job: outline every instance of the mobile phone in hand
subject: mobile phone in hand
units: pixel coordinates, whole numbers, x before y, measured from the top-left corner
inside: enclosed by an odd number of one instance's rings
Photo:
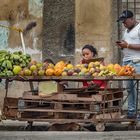
[[[116,41],[116,43],[121,43],[121,41]]]

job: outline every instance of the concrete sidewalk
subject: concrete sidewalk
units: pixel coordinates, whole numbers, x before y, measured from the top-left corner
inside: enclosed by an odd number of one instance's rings
[[[36,131],[32,132],[15,131],[13,132],[0,132],[0,140],[140,140],[140,131],[122,131],[104,132],[40,132]]]

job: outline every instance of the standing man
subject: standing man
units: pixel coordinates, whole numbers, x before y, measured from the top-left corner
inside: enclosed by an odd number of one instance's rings
[[[121,41],[117,41],[116,44],[122,49],[123,53],[123,65],[130,65],[134,67],[136,72],[136,73],[140,73],[140,23],[137,21],[135,19],[132,12],[129,10],[124,10],[118,19],[117,22],[122,22],[126,29],[124,33],[123,38]],[[133,80],[131,80],[127,82],[127,91],[129,95],[128,96],[128,109],[127,118],[135,118],[136,116],[136,92],[135,81]]]

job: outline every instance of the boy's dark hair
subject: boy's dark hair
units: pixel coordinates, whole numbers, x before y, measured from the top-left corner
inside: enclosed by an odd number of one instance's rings
[[[94,57],[95,56],[98,55],[97,51],[95,47],[91,45],[86,45],[82,48],[82,52],[84,49],[88,49],[92,52],[93,52]]]
[[[46,62],[54,64],[54,62],[50,59],[46,59],[42,62]]]

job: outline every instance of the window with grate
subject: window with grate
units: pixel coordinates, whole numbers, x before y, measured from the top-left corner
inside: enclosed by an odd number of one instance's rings
[[[127,9],[132,11],[133,12],[136,19],[136,20],[140,22],[140,0],[118,0],[118,14],[119,16],[121,12],[122,14],[122,11]],[[125,29],[123,25],[120,23],[117,25],[119,26],[118,29],[118,39],[121,39],[123,33]]]
[[[134,13],[136,20],[140,21],[140,0],[122,0],[122,10],[126,9],[130,10]]]

